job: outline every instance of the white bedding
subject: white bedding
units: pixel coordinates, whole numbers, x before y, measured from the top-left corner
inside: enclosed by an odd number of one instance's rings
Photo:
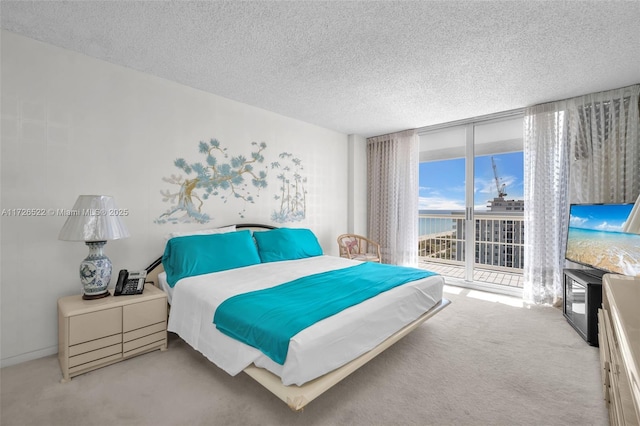
[[[231,375],[236,375],[252,363],[267,369],[280,377],[284,385],[300,385],[335,369],[373,348],[405,325],[413,321],[441,300],[444,281],[441,276],[432,276],[397,287],[331,317],[327,318],[300,332],[291,339],[288,354],[284,365],[279,365],[258,350],[223,334],[216,329],[213,318],[217,306],[231,296],[284,283],[306,275],[358,265],[359,262],[332,256],[319,256],[299,260],[264,263],[236,269],[181,279],[172,290],[167,286],[164,272],[160,278],[163,289],[169,288],[171,306],[168,330],[176,333],[189,344]]]

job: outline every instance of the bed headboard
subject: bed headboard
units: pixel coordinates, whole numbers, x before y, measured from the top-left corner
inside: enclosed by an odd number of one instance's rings
[[[151,283],[156,287],[159,285],[158,278],[158,274],[164,271],[162,263],[162,255],[154,261],[146,268],[147,273],[146,282]],[[270,225],[258,224],[236,224],[236,229],[240,230],[244,229],[248,229],[254,231],[262,231],[266,230],[275,229],[276,227]]]

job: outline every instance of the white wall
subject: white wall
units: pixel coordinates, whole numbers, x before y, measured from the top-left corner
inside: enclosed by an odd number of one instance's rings
[[[113,284],[119,268],[141,269],[163,253],[164,234],[177,229],[214,227],[241,222],[270,223],[277,226],[308,227],[315,232],[327,254],[337,254],[335,237],[348,229],[348,136],[203,92],[146,74],[117,66],[7,32],[2,30],[2,58],[1,209],[37,208],[46,210],[71,209],[79,194],[104,194],[114,196],[119,207],[130,211],[125,219],[131,238],[108,242],[106,252],[114,264]],[[6,210],[1,219],[1,365],[8,365],[57,352],[57,298],[80,293],[78,265],[88,252],[85,244],[59,241],[57,237],[66,217],[50,213],[37,217],[14,216]],[[278,154],[289,151],[301,160],[308,181],[306,220],[288,223],[273,223],[270,218],[280,204],[273,198],[279,188],[275,172],[269,172],[268,187],[261,190],[255,204],[245,204],[232,199],[225,203],[220,197],[207,200],[203,209],[213,218],[209,224],[160,225],[153,222],[170,206],[163,199],[159,191],[178,188],[162,180],[173,175],[184,175],[173,163],[182,156],[189,162],[204,161],[203,155],[198,153],[198,141],[217,138],[231,155],[250,155],[252,142],[266,142],[264,166],[280,160]],[[246,211],[244,219],[238,215],[244,207]]]
[[[348,135],[349,159],[348,182],[348,228],[345,232],[368,236],[367,215],[368,203],[367,192],[367,163],[366,138],[358,135]]]

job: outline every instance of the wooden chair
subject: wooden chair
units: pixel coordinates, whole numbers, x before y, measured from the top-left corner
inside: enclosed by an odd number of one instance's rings
[[[342,234],[337,239],[341,257],[362,261],[368,261],[381,263],[380,245],[377,243],[363,236],[352,234]]]

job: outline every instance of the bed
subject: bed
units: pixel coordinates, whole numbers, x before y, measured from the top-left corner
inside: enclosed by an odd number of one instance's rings
[[[384,290],[340,311],[320,319],[281,338],[286,340],[285,356],[280,359],[251,339],[256,335],[255,329],[240,337],[222,326],[222,312],[238,312],[238,303],[245,303],[244,297],[259,293],[278,291],[297,281],[323,277],[323,284],[310,285],[322,294],[333,295],[340,291],[334,274],[342,274],[346,284],[349,274],[359,281],[363,270],[374,265],[343,258],[324,255],[311,231],[244,224],[209,231],[220,236],[177,238],[168,239],[164,255],[147,268],[147,280],[167,292],[170,305],[168,329],[229,374],[235,375],[243,371],[268,389],[295,411],[303,409],[307,404],[410,332],[449,304],[442,296],[444,281],[440,275],[411,271],[399,271],[398,267],[375,264],[383,268],[393,268],[394,277],[406,272],[406,281]],[[223,267],[213,267],[214,272],[205,273],[193,258],[206,257],[201,263],[215,263],[224,258]],[[233,321],[242,321],[257,309],[252,307]],[[297,320],[316,309],[301,308],[305,314],[289,314]],[[258,257],[257,262],[251,245],[257,246]],[[217,246],[199,247],[200,241]],[[246,234],[251,235],[251,243],[247,242]]]

